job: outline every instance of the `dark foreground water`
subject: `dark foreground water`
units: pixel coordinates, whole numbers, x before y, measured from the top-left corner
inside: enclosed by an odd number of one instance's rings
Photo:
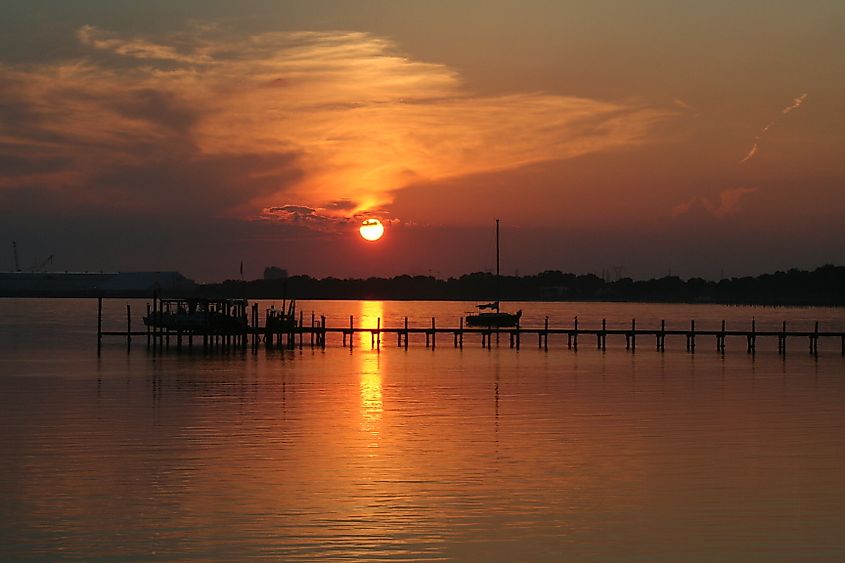
[[[529,561],[610,560],[672,561],[691,560],[828,561],[845,560],[845,364],[836,341],[823,342],[818,357],[809,356],[805,340],[791,341],[787,357],[777,356],[775,340],[760,340],[756,356],[746,355],[743,342],[729,340],[726,356],[717,355],[713,341],[701,339],[695,356],[685,352],[683,340],[667,340],[666,352],[655,352],[651,340],[639,341],[636,353],[627,352],[620,336],[602,353],[586,338],[577,352],[566,349],[565,336],[542,352],[531,339],[518,352],[503,345],[488,351],[468,336],[462,351],[443,338],[434,352],[415,340],[407,352],[386,337],[382,351],[370,351],[368,335],[350,353],[333,340],[325,351],[264,351],[210,356],[168,353],[153,358],[138,339],[129,354],[121,340],[108,341],[99,360],[95,353],[96,301],[0,300],[0,559],[5,560],[387,560]],[[561,326],[577,313],[584,327],[607,317],[611,325],[656,323],[665,317],[671,329],[696,318],[698,327],[746,326],[753,315],[761,329],[786,319],[796,328],[810,328],[817,318],[824,328],[843,330],[845,313],[827,309],[774,309],[668,305],[522,304],[529,325],[548,315]],[[406,313],[414,324],[453,324],[469,304],[408,302],[314,302],[301,305],[340,325],[352,313],[364,327],[379,317],[394,327]],[[107,302],[106,328],[121,328],[124,301]]]

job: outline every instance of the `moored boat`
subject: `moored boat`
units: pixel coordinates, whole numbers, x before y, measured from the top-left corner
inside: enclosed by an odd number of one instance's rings
[[[496,219],[496,292],[497,300],[493,302],[475,306],[480,310],[487,309],[491,309],[495,312],[480,312],[472,314],[468,314],[465,318],[466,325],[472,327],[482,327],[495,328],[514,327],[518,326],[523,312],[519,309],[516,313],[500,312],[500,303],[498,299],[500,274],[499,245],[499,219]]]
[[[518,326],[522,313],[521,309],[515,313],[497,312],[482,312],[475,314],[467,315],[465,319],[467,326],[480,327],[488,327],[492,328],[499,327],[514,327]]]

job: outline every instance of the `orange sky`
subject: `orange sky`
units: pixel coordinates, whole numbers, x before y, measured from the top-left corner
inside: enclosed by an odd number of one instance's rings
[[[13,219],[0,226],[0,236],[17,240],[33,257],[54,253],[62,269],[178,269],[200,278],[223,278],[244,257],[256,276],[269,263],[316,275],[458,274],[488,268],[493,216],[506,226],[509,270],[596,271],[620,263],[633,275],[729,275],[842,261],[843,176],[845,62],[845,6],[836,2],[683,5],[665,2],[624,3],[470,2],[323,4],[248,2],[237,10],[198,2],[152,3],[143,9],[92,0],[51,12],[14,1],[5,8],[0,65],[0,202]],[[388,233],[375,249],[354,239],[354,225],[368,215],[387,222]],[[210,247],[234,253],[226,262],[208,259]]]

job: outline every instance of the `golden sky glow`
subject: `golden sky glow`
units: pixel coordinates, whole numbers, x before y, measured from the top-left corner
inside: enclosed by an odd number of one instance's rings
[[[83,183],[104,162],[141,162],[151,155],[133,150],[140,141],[152,151],[169,151],[176,142],[193,159],[248,155],[297,154],[302,176],[260,194],[245,194],[233,212],[245,218],[282,205],[309,206],[332,216],[350,216],[383,208],[392,202],[394,193],[411,183],[519,167],[534,163],[649,143],[653,126],[678,114],[677,108],[652,106],[641,102],[612,102],[542,93],[479,96],[463,87],[458,73],[445,65],[410,60],[388,39],[361,32],[312,32],[268,33],[241,38],[219,37],[213,30],[193,29],[168,41],[122,36],[89,25],[77,30],[78,40],[90,50],[129,59],[130,66],[117,69],[92,59],[68,64],[0,69],[12,92],[31,103],[47,121],[43,134],[69,137],[69,143],[26,140],[26,147],[53,151],[74,162],[63,178],[66,184]],[[280,172],[274,168],[242,171],[247,180]],[[0,138],[9,144],[24,143],[23,138]],[[51,178],[35,174],[31,181],[46,181]],[[143,114],[146,110],[163,112],[155,116]]]
[[[323,275],[381,275],[428,271],[452,274],[485,267],[491,217],[503,217],[513,251],[505,263],[524,272],[552,269],[595,271],[624,262],[632,274],[748,272],[843,261],[844,170],[840,152],[845,143],[845,31],[845,4],[837,0],[687,4],[664,1],[583,3],[503,0],[439,2],[246,2],[238,7],[187,0],[141,6],[93,2],[48,11],[17,0],[0,7],[0,203],[6,212],[0,235],[37,255],[57,254],[58,267],[73,269],[183,269],[190,275],[226,276],[210,249],[227,247],[257,271],[275,261],[295,272]],[[337,236],[356,244],[358,226],[367,218],[380,218],[391,234],[378,244],[326,248]],[[446,254],[443,241],[462,241]],[[162,239],[149,245],[151,232]]]

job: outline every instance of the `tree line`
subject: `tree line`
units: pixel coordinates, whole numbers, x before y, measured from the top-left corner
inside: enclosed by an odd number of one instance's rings
[[[751,277],[737,277],[716,281],[694,278],[684,280],[677,276],[668,276],[646,280],[636,280],[626,277],[608,282],[593,274],[580,275],[558,271],[545,271],[534,275],[497,277],[491,273],[479,272],[443,279],[426,276],[401,275],[389,278],[372,277],[364,279],[314,278],[300,274],[285,279],[244,281],[235,280],[197,286],[197,296],[261,298],[419,300],[447,300],[486,301],[498,299],[512,301],[625,301],[779,305],[814,305],[845,306],[845,266],[824,265],[812,271],[793,269]]]

